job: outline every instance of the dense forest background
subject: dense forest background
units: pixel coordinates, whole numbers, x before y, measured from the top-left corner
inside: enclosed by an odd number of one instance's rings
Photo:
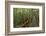
[[[17,28],[22,27],[38,27],[39,25],[39,9],[29,8],[13,8],[13,17],[14,19],[13,20],[14,24],[13,22],[14,26],[13,24],[14,28],[19,27]]]

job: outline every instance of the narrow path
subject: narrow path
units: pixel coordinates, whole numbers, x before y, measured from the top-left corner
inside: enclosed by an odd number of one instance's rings
[[[28,20],[24,22],[25,23],[20,26],[22,26],[27,25],[25,24],[29,22],[29,20]]]

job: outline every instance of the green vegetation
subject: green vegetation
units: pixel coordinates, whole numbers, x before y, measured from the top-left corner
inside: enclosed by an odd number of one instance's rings
[[[19,27],[17,28],[22,27],[38,27],[39,25],[39,9],[27,8],[14,8],[13,11],[13,19],[14,17],[13,21],[14,23],[13,22],[14,26],[13,24],[14,28]]]

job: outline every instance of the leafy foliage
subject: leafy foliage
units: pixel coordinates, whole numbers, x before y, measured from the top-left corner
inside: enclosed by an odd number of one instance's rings
[[[15,27],[38,27],[39,25],[39,9],[27,8],[14,8],[13,11],[13,19],[14,17],[13,21],[14,23],[13,22],[14,26]]]

